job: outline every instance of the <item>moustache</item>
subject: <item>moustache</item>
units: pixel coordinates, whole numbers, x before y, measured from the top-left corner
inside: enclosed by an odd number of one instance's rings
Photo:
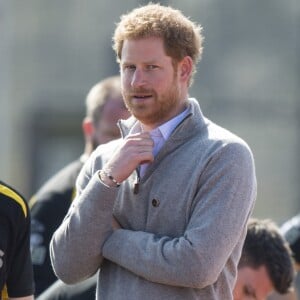
[[[126,95],[133,96],[139,94],[152,94],[156,93],[151,89],[139,88],[137,89],[131,89],[125,93]]]

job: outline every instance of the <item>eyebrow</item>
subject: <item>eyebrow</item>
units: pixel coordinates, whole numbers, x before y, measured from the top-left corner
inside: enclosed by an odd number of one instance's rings
[[[161,61],[160,58],[154,57],[152,58],[150,58],[146,61],[141,62],[144,64],[156,64],[160,62]],[[128,60],[123,60],[122,63],[125,64],[135,64],[135,62],[131,61],[131,58],[128,58]]]

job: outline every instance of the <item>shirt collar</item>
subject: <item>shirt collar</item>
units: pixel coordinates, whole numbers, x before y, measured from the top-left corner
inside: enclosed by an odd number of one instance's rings
[[[173,118],[165,123],[159,126],[158,128],[160,131],[165,140],[167,140],[173,131],[181,121],[185,118],[188,113],[188,108],[186,108],[183,112]]]
[[[164,123],[158,127],[150,131],[150,134],[158,130],[160,131],[165,141],[166,140],[167,140],[173,131],[182,120],[187,116],[189,110],[187,107],[183,112]],[[132,134],[142,132],[142,127],[140,121],[136,122],[132,128],[131,127],[130,134]]]

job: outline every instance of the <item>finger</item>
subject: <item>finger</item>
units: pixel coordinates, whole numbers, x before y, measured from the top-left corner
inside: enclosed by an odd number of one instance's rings
[[[127,147],[134,147],[149,146],[153,147],[154,146],[154,142],[152,138],[150,137],[132,137],[124,140],[124,146]]]
[[[126,141],[126,139],[131,140],[135,140],[139,141],[140,139],[140,141],[145,140],[152,140],[151,136],[149,132],[142,132],[140,133],[132,134],[127,136],[125,139]]]
[[[154,156],[152,154],[146,153],[141,153],[139,156],[139,164],[152,163],[154,160]]]
[[[150,161],[150,162],[154,160],[153,154],[152,147],[151,148],[145,147],[147,148],[143,148],[135,149],[135,151],[126,153],[126,159],[124,156],[124,161],[133,161],[137,164],[139,164],[144,160]]]

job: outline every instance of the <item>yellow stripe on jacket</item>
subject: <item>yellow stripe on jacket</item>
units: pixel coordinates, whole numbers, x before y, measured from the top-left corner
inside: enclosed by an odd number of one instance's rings
[[[22,208],[23,212],[25,216],[26,218],[27,216],[27,208],[25,202],[24,204],[24,199],[14,191],[6,186],[0,184],[0,193],[5,195],[9,197],[18,203]]]

